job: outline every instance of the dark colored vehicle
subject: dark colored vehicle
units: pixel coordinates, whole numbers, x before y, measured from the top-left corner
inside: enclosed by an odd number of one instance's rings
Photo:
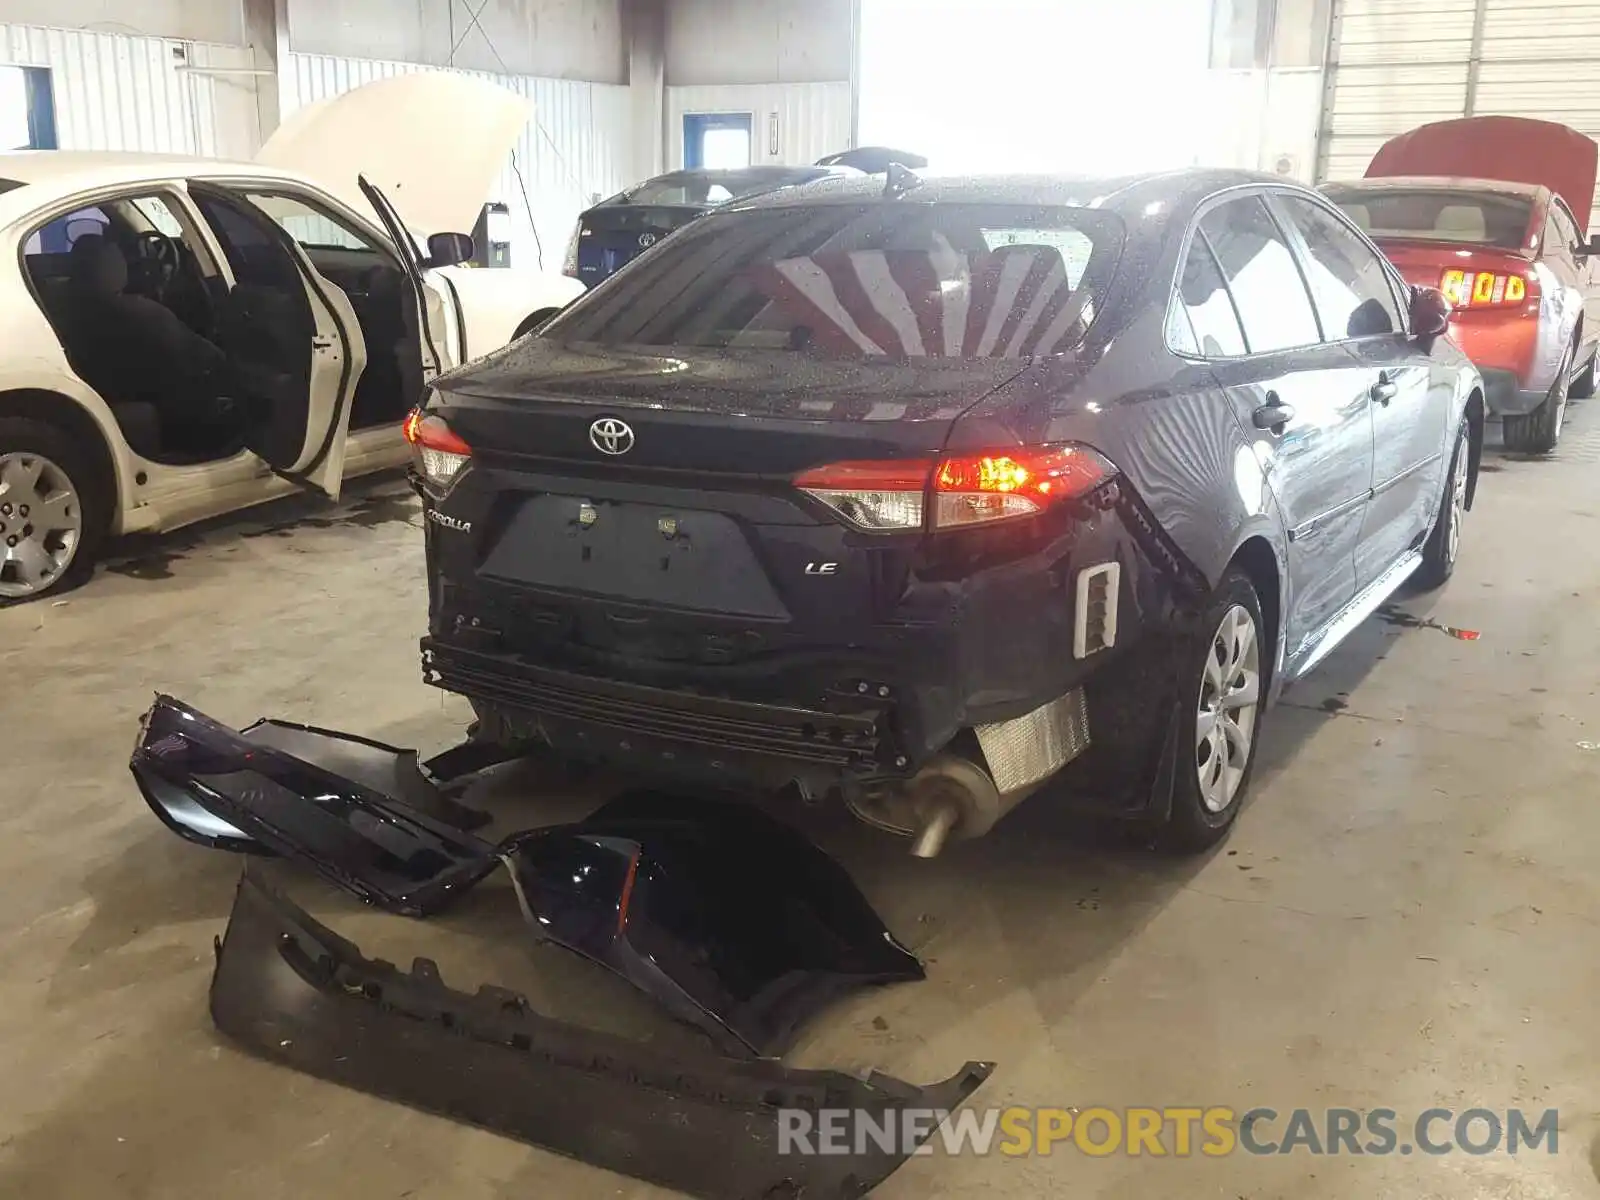
[[[1171,843],[1195,849],[1223,836],[1246,793],[1263,711],[1411,575],[1436,585],[1450,575],[1476,479],[1484,413],[1480,375],[1445,336],[1448,307],[1436,290],[1410,287],[1328,199],[1272,177],[1201,170],[1124,180],[927,180],[903,172],[787,190],[721,208],[576,302],[538,334],[447,376],[408,425],[424,504],[430,601],[424,677],[473,701],[484,739],[612,761],[647,774],[839,793],[866,820],[913,835],[918,854],[981,832],[1035,789],[1162,824]]]
[[[1440,288],[1453,307],[1449,332],[1482,372],[1490,415],[1502,417],[1507,447],[1529,453],[1549,453],[1559,441],[1569,396],[1582,399],[1595,393],[1596,354],[1600,349],[1600,242],[1585,233],[1595,194],[1597,143],[1579,132],[1552,122],[1494,116],[1433,123],[1399,136],[1380,149],[1363,181],[1328,184],[1322,189],[1375,241],[1409,282]]]
[[[812,182],[832,176],[857,176],[863,173],[884,173],[892,163],[914,168],[926,166],[925,158],[884,147],[859,147],[831,155],[810,166],[758,165],[735,169],[689,168],[657,176],[601,202],[580,215],[567,248],[562,272],[592,288],[671,233],[722,204],[774,189]]]

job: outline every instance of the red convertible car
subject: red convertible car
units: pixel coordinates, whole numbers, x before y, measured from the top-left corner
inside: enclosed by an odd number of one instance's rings
[[[1593,395],[1600,334],[1600,240],[1587,236],[1600,150],[1594,140],[1561,124],[1512,117],[1492,116],[1437,122],[1396,137],[1380,148],[1362,181],[1327,184],[1323,189],[1382,249],[1409,282],[1441,289],[1453,306],[1449,332],[1484,376],[1490,413],[1501,418],[1508,449],[1546,454],[1559,442],[1568,398]]]

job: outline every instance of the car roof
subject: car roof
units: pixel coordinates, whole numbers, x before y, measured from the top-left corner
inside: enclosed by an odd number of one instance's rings
[[[1330,181],[1324,189],[1343,189],[1357,191],[1403,191],[1422,190],[1476,192],[1532,199],[1549,190],[1540,185],[1511,181],[1449,176],[1380,176],[1351,180]]]
[[[1231,187],[1266,184],[1303,190],[1295,181],[1279,176],[1233,169],[1187,168],[1181,170],[1116,176],[1021,175],[948,175],[915,173],[916,186],[898,194],[910,202],[1106,208],[1115,212],[1141,210],[1152,202],[1194,198]],[[885,176],[855,175],[833,177],[733,201],[720,207],[719,212],[829,204],[858,204],[882,197],[887,189]]]
[[[102,187],[169,179],[244,176],[259,179],[293,181],[303,185],[308,181],[290,172],[249,161],[232,161],[191,156],[119,151],[42,151],[0,152],[0,178],[25,185],[0,194],[0,224],[73,193]]]

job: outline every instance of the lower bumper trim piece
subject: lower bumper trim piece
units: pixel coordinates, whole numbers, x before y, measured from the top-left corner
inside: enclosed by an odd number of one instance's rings
[[[370,958],[259,881],[247,866],[218,955],[210,999],[213,1021],[223,1033],[258,1055],[322,1078],[485,1128],[588,1163],[709,1200],[844,1200],[865,1195],[903,1163],[910,1145],[841,1155],[781,1154],[780,1113],[785,1110],[853,1109],[881,1122],[907,1109],[948,1112],[964,1101],[991,1073],[993,1064],[970,1062],[946,1081],[921,1088],[875,1072],[865,1079],[836,1071],[790,1069],[776,1061],[674,1056],[620,1037],[543,1017],[516,993],[487,985],[472,995],[447,988],[431,960],[417,959],[409,972]]]

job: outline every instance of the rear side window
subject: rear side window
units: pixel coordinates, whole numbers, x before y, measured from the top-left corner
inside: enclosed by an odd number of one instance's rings
[[[1247,196],[1223,204],[1209,211],[1199,222],[1226,278],[1241,321],[1248,350],[1255,354],[1318,344],[1320,335],[1313,309],[1298,268],[1282,234],[1259,196]]]
[[[547,327],[546,336],[570,341],[800,352],[832,358],[1021,358],[1065,352],[1078,344],[1093,321],[1115,271],[1123,237],[1120,219],[1099,209],[998,205],[889,203],[756,209],[712,216],[692,223],[609,284],[592,292]]]
[[[1185,313],[1193,334],[1195,349],[1207,358],[1240,356],[1248,352],[1233,304],[1211,251],[1204,237],[1197,234],[1192,240],[1180,279],[1175,310]],[[1185,348],[1174,338],[1171,342],[1173,348],[1181,351]],[[1180,332],[1184,322],[1177,321]]]
[[[1326,338],[1331,341],[1394,333],[1403,326],[1386,270],[1375,253],[1331,213],[1319,205],[1299,197],[1285,195],[1277,197],[1289,219],[1299,232],[1308,250],[1305,274]]]
[[[106,235],[110,222],[109,217],[98,207],[89,207],[62,216],[44,225],[29,236],[24,247],[24,253],[31,256],[43,253],[67,254],[79,238],[87,234]]]

